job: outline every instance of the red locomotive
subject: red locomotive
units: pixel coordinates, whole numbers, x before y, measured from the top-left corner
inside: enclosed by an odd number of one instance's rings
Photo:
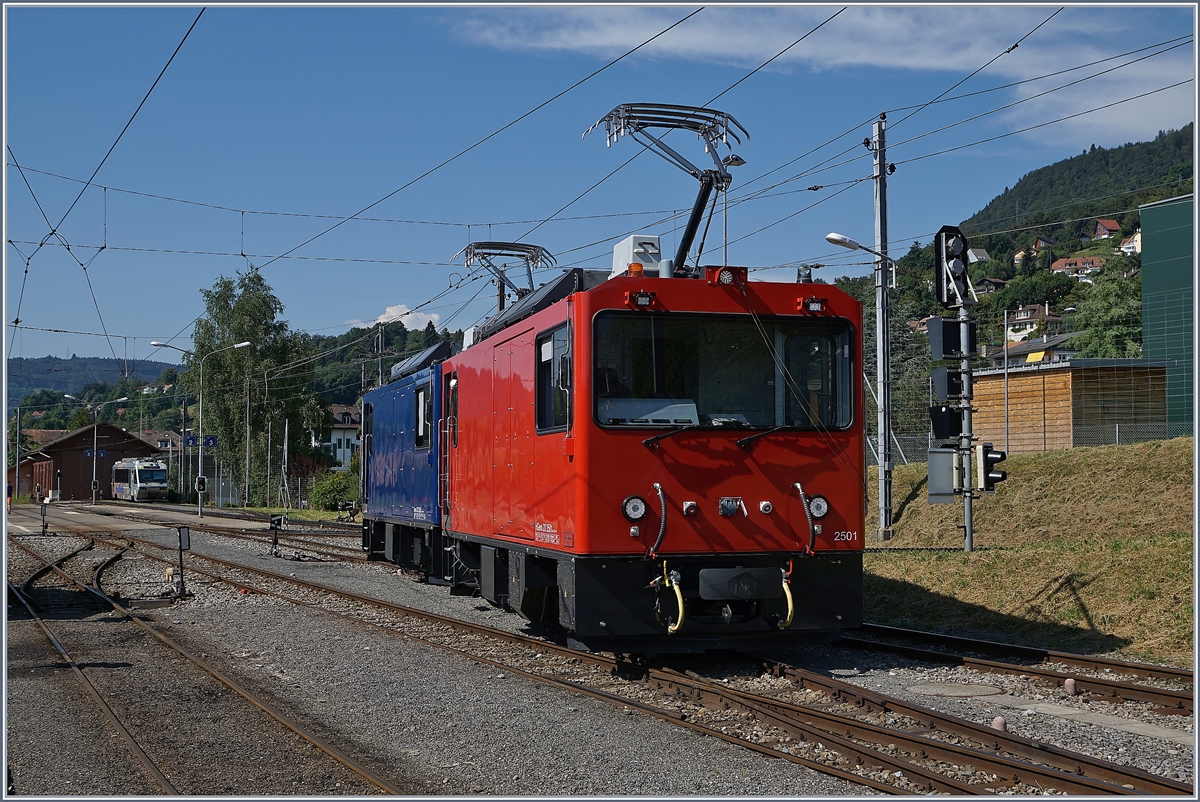
[[[372,555],[423,571],[431,581],[518,611],[531,621],[556,624],[587,647],[649,652],[721,648],[798,633],[831,632],[861,624],[865,497],[860,303],[829,284],[750,282],[745,268],[721,266],[686,272],[660,256],[658,237],[634,236],[617,246],[611,273],[570,269],[488,320],[458,354],[430,351],[396,367],[393,380],[364,399],[364,548]],[[484,242],[474,255],[488,267],[488,255],[518,249],[544,267],[552,260],[541,248]]]

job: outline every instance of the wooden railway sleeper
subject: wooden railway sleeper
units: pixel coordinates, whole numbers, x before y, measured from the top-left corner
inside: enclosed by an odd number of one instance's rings
[[[1000,752],[1016,755],[1067,771],[1078,772],[1082,769],[1083,775],[1118,785],[1133,784],[1141,793],[1195,795],[1193,786],[1143,771],[1056,747],[1050,744],[999,731],[901,700],[874,693],[842,681],[759,657],[768,672],[776,676],[785,677],[801,687],[818,689],[832,696],[839,694],[856,699],[859,704],[869,710],[876,710],[905,715],[946,732],[952,732]]]

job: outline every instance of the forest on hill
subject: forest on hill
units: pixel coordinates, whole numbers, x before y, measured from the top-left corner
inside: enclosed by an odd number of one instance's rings
[[[1107,149],[1093,145],[1082,154],[1030,172],[959,226],[973,240],[985,235],[998,246],[1001,241],[1009,242],[1012,249],[1032,243],[1035,236],[1042,235],[1064,241],[1079,240],[1081,235],[1089,233],[1096,217],[1114,218],[1121,224],[1122,232],[1136,230],[1139,205],[1192,192],[1194,123],[1179,130],[1160,132],[1154,140]],[[1011,240],[1000,240],[1007,233]]]
[[[148,382],[158,378],[167,368],[179,368],[177,364],[152,360],[124,360],[102,357],[81,357],[73,354],[69,359],[50,356],[36,358],[14,357],[7,360],[8,385],[7,390],[9,407],[13,406],[37,390],[51,390],[57,393],[78,394],[86,385],[96,382],[114,382],[126,376],[139,376]]]

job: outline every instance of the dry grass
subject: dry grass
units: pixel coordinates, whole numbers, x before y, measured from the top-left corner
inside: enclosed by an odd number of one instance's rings
[[[923,464],[899,466],[893,475],[893,496],[897,509],[894,538],[866,556],[867,619],[879,622],[978,632],[1046,647],[1097,652],[1118,651],[1127,656],[1191,665],[1193,644],[1193,440],[1183,439],[1012,456],[1002,466],[1010,475],[995,494],[976,500],[974,507],[974,553],[962,553],[962,504],[928,505]],[[935,547],[958,551],[926,551]]]

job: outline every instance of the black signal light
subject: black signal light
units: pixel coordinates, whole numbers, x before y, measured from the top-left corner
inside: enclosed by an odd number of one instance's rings
[[[1006,459],[1006,452],[995,450],[992,443],[983,443],[976,446],[976,487],[986,493],[995,493],[995,487],[998,483],[1006,480],[1007,472],[998,469],[994,466]]]

